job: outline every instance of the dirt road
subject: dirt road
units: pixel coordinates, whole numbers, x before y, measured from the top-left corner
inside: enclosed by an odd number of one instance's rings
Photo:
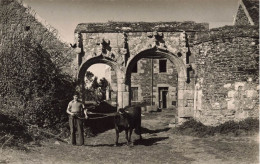
[[[133,135],[134,146],[130,147],[126,146],[126,143],[124,133],[121,133],[119,141],[121,145],[117,147],[114,147],[115,137],[115,130],[110,130],[95,137],[86,139],[86,144],[83,146],[73,146],[53,140],[46,141],[40,144],[42,146],[30,146],[28,152],[9,149],[4,149],[2,153],[0,151],[0,163],[31,163],[35,164],[40,163],[89,163],[174,163],[178,164],[185,163],[215,164],[220,163],[232,163],[236,164],[241,163],[250,164],[255,163],[259,163],[258,152],[258,144],[259,144],[257,136],[246,137],[216,136],[204,138],[200,138],[188,136],[184,136],[174,133],[174,128],[169,128],[169,123],[174,121],[174,116],[172,111],[163,111],[165,112],[144,114],[143,118],[142,126],[144,129],[142,142],[138,142],[138,136],[134,134]]]

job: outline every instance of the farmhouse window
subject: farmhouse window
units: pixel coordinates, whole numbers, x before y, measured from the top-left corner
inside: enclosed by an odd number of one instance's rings
[[[138,101],[138,87],[131,87],[131,101]]]
[[[167,60],[159,60],[159,71],[160,73],[167,72]]]

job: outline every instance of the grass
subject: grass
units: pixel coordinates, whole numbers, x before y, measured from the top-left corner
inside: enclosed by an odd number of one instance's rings
[[[196,136],[200,137],[211,136],[218,134],[227,135],[232,135],[237,136],[254,134],[259,132],[259,120],[257,119],[252,118],[248,118],[244,120],[239,122],[231,121],[226,122],[215,127],[213,126],[207,126],[193,119],[187,121],[177,128],[178,132],[184,135],[189,135]]]

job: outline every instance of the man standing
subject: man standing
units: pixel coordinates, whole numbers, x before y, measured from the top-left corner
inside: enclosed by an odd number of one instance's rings
[[[72,145],[76,145],[76,129],[78,133],[78,145],[83,145],[84,143],[84,136],[83,121],[84,113],[86,118],[87,118],[86,110],[84,110],[84,105],[80,102],[78,100],[78,94],[74,94],[73,99],[68,105],[67,111],[66,111],[69,115],[69,123],[71,135],[71,143]]]

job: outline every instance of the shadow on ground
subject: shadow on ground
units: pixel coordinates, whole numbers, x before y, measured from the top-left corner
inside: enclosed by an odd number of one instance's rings
[[[153,145],[157,145],[157,142],[168,139],[170,137],[157,137],[155,138],[145,138],[144,140],[144,138],[141,140],[138,139],[138,140],[133,141],[133,145],[137,146],[138,145],[149,146]],[[85,144],[85,146],[94,147],[113,147],[116,145],[114,144],[97,144],[93,145]],[[126,142],[121,142],[123,143],[118,143],[117,147],[118,145],[118,147],[123,146],[127,144]]]
[[[170,137],[157,137],[155,138],[150,138],[144,139],[144,138],[141,140],[136,140],[134,141],[134,145],[142,145],[147,146],[156,145],[157,143],[157,142],[168,139]]]
[[[115,147],[115,144],[99,144],[91,145],[85,144],[85,146],[94,147]],[[127,143],[121,143],[117,145],[122,146]]]
[[[142,127],[141,126],[141,130],[142,134],[147,133],[152,134],[156,133],[165,132],[171,129],[169,128],[158,129],[152,130],[149,129]]]

